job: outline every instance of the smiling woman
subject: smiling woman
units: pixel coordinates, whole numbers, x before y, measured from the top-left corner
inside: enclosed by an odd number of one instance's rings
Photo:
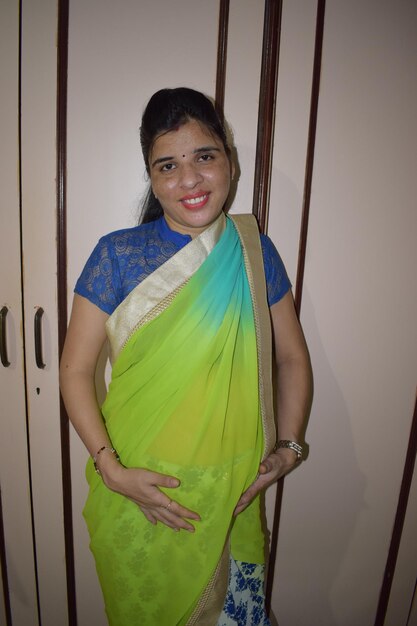
[[[227,155],[221,140],[212,134],[196,120],[189,120],[177,129],[162,134],[155,140],[150,155],[150,171],[152,190],[162,206],[167,223],[173,230],[196,237],[220,215],[229,193],[231,176],[234,169]]]
[[[303,335],[295,315],[288,277],[271,240],[259,234],[253,216],[227,217],[224,211],[234,170],[224,129],[209,99],[199,92],[182,88],[161,90],[152,97],[142,117],[141,140],[145,164],[151,180],[140,226],[105,235],[96,246],[76,285],[73,309],[61,363],[61,389],[70,418],[92,456],[86,469],[90,490],[84,511],[109,620],[113,626],[270,625],[263,606],[264,540],[261,523],[260,492],[296,466],[301,452],[298,440],[311,397],[311,370]],[[103,407],[97,406],[94,384],[95,365],[106,335],[111,348],[112,379]],[[271,318],[277,368],[279,440],[276,444],[271,385]]]

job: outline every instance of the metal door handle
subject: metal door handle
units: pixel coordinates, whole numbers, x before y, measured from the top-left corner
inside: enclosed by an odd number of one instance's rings
[[[45,363],[43,362],[42,345],[42,319],[44,312],[43,308],[39,307],[35,313],[34,322],[34,329],[35,351],[35,356],[36,364],[39,369],[45,369]]]
[[[6,306],[3,306],[0,311],[0,354],[1,362],[4,367],[9,367],[10,363],[8,360],[7,350],[6,327],[6,320],[8,309]]]

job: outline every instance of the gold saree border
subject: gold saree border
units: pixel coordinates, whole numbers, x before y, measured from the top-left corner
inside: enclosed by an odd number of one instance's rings
[[[216,220],[207,228],[134,288],[106,321],[106,330],[110,346],[110,357],[111,363],[115,360],[131,336],[140,326],[156,317],[166,309],[178,293],[191,277],[199,268],[211,252],[223,233],[226,223],[226,219],[223,211]]]
[[[237,214],[228,216],[233,222],[239,236],[243,252],[245,266],[252,298],[256,338],[258,363],[258,379],[260,403],[264,440],[263,460],[271,453],[276,442],[276,430],[274,417],[272,371],[272,335],[270,314],[268,305],[263,257],[258,225],[255,217],[251,214]],[[187,623],[186,626],[215,626],[221,613],[226,595],[228,582],[228,562],[230,558],[230,543],[228,539],[218,565]]]
[[[234,223],[241,240],[248,280],[252,297],[257,345],[259,390],[264,439],[263,461],[272,451],[276,442],[276,429],[274,415],[272,372],[272,336],[270,312],[267,300],[266,284],[262,250],[258,226],[256,219],[252,214],[229,215]]]

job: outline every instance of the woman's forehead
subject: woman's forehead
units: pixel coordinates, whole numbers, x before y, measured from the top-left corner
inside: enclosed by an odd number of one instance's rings
[[[197,147],[213,145],[223,147],[222,142],[215,133],[201,122],[192,119],[170,130],[163,133],[156,138],[153,144],[151,152],[153,156],[157,152],[169,150],[177,152],[182,150],[188,151]]]

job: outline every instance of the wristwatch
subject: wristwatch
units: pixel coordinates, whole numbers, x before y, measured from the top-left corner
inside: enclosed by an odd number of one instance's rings
[[[303,460],[302,459],[303,451],[303,447],[299,444],[293,441],[289,440],[279,440],[274,449],[274,451],[281,448],[285,448],[293,450],[296,453],[297,457],[297,461]]]

